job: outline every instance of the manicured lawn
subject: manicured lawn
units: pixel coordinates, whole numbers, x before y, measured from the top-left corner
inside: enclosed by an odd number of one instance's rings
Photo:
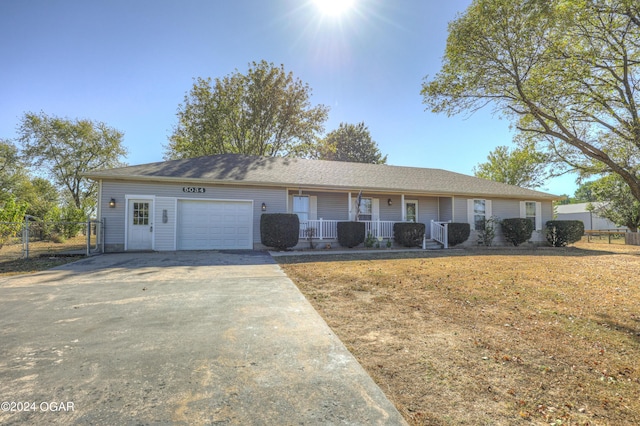
[[[513,250],[458,250],[404,254],[374,253],[363,256],[299,257],[277,258],[283,268],[411,424],[446,425],[469,424],[638,425],[640,418],[640,248],[631,246],[581,243],[574,247],[563,249]]]

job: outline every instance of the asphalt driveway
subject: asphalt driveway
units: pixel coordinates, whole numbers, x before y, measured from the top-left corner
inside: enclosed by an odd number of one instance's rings
[[[242,424],[271,425],[316,424],[405,424],[398,412],[269,255],[256,252],[175,252],[101,255],[38,274],[0,279],[0,424]]]

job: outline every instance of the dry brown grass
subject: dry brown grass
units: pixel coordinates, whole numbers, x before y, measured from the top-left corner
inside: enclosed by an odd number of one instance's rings
[[[503,425],[523,424],[570,425],[640,425],[640,247],[583,243],[569,249],[444,251],[399,255],[382,254],[360,257],[320,259],[316,257],[281,258],[283,268],[392,401],[411,425],[439,425],[480,424]]]
[[[5,276],[37,272],[77,260],[86,250],[86,237],[79,234],[79,236],[65,240],[60,243],[49,241],[30,242],[29,249],[29,259],[24,258],[23,246],[20,241],[15,241],[10,244],[6,244],[0,247],[0,276]]]

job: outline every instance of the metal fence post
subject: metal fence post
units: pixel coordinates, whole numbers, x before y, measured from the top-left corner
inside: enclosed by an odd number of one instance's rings
[[[28,259],[29,257],[29,215],[25,215],[25,224],[23,230],[23,244],[25,248],[25,258]]]
[[[87,217],[86,228],[86,256],[89,257],[90,255],[90,249],[91,229],[91,221],[90,217]]]

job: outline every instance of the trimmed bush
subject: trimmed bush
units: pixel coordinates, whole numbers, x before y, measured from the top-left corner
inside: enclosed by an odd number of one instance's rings
[[[337,222],[337,232],[339,244],[344,247],[352,248],[364,242],[365,240],[365,223],[361,222]]]
[[[271,214],[263,213],[261,217],[260,225],[261,243],[266,246],[275,248],[279,250],[284,250],[296,246],[299,239],[299,217],[295,214],[291,214],[275,213]]]
[[[450,247],[463,243],[469,239],[470,233],[470,224],[466,223],[448,223],[448,243]]]
[[[577,220],[555,220],[546,222],[546,236],[547,240],[552,246],[557,247],[567,246],[580,240],[584,234],[584,222]]]
[[[426,228],[424,223],[403,222],[399,223],[395,223],[393,227],[394,239],[397,244],[407,247],[420,247],[422,244]]]
[[[531,238],[534,227],[532,220],[525,218],[510,218],[508,219],[504,219],[501,223],[503,233],[506,240],[516,246],[518,246]]]

